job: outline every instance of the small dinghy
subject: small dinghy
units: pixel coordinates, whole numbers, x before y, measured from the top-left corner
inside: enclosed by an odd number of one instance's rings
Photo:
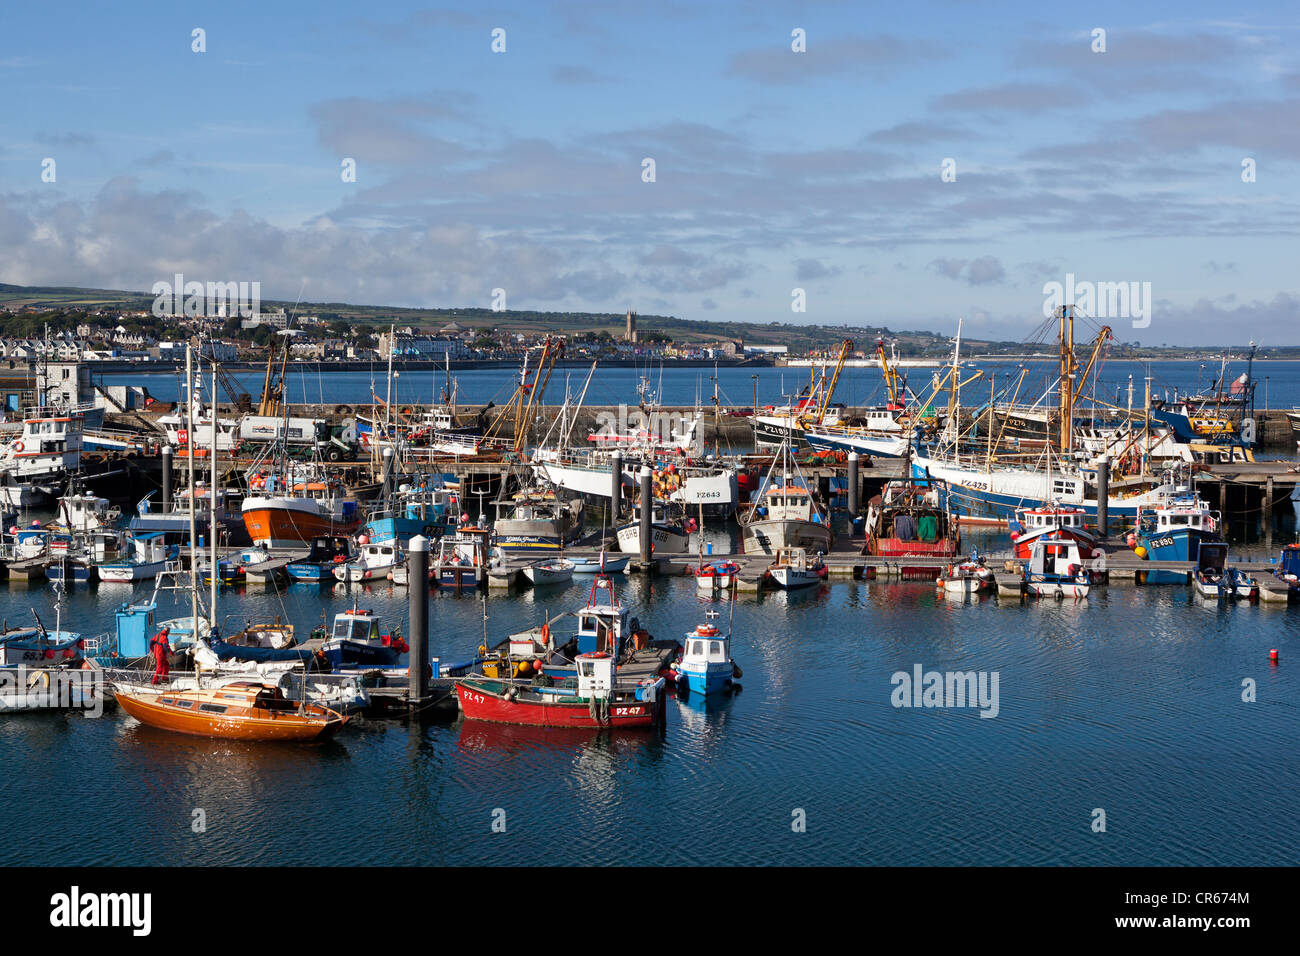
[[[973,560],[948,566],[938,579],[938,584],[946,594],[962,596],[975,594],[992,588],[996,582],[994,572],[977,561]]]
[[[574,572],[574,562],[567,559],[560,558],[536,563],[528,566],[523,569],[524,574],[534,586],[553,585],[571,582]]]
[[[573,573],[578,575],[589,574],[610,574],[624,572],[631,558],[630,554],[613,557],[603,554],[599,557],[579,558],[569,558],[573,565]]]

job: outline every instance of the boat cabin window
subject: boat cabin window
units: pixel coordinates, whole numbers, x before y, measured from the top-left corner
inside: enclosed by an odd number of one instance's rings
[[[594,665],[590,662],[583,661],[579,665],[581,676],[590,677],[594,675]]]
[[[693,641],[692,650],[692,655],[695,656],[700,657],[704,656],[704,641]]]
[[[710,652],[713,654],[721,654],[721,641],[711,641],[710,644]]]
[[[179,700],[175,702],[176,706],[187,709],[192,708],[193,702],[189,700]]]
[[[222,714],[226,713],[228,709],[226,705],[210,703],[205,703],[200,705],[200,710],[206,712]]]

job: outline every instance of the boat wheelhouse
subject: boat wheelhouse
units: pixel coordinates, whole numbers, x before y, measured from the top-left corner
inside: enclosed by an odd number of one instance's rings
[[[1138,529],[1132,537],[1135,549],[1140,548],[1139,554],[1148,560],[1198,562],[1201,543],[1222,542],[1220,513],[1213,510],[1193,491],[1184,487],[1162,496],[1162,500],[1149,509],[1138,512]],[[1144,572],[1147,583],[1186,583],[1187,572],[1155,569]]]
[[[678,688],[685,688],[691,692],[706,695],[725,693],[733,689],[733,682],[741,677],[741,670],[730,657],[730,634],[723,635],[716,626],[708,622],[698,626],[684,635],[682,657],[673,664]]]
[[[322,644],[322,652],[333,668],[367,666],[396,666],[407,647],[398,633],[383,634],[378,618],[373,611],[355,608],[335,615],[332,629],[328,638]]]
[[[1094,575],[1099,572],[1097,560],[1084,557],[1075,540],[1066,536],[1049,535],[1039,538],[1034,542],[1030,559],[1025,570],[1026,587],[1031,596],[1079,599],[1087,596],[1094,581]]]
[[[1055,534],[1069,537],[1077,541],[1081,550],[1090,553],[1099,546],[1099,538],[1085,527],[1086,514],[1082,508],[1066,505],[1050,504],[1042,507],[1029,507],[1017,509],[1016,516],[1010,523],[1010,532],[1016,558],[1025,559],[1030,557],[1034,540],[1048,534]]]

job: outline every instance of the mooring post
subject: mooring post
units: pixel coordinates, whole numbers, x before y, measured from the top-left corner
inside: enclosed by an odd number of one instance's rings
[[[851,522],[857,517],[859,509],[860,483],[859,472],[859,454],[855,451],[851,451],[848,455],[847,501],[849,517]]]
[[[168,444],[164,444],[161,450],[162,454],[162,508],[164,512],[170,511],[173,479],[172,464],[172,447]]]
[[[652,508],[651,469],[644,464],[639,471],[640,489],[639,557],[641,566],[647,567],[650,563],[652,540]]]
[[[409,634],[407,641],[409,646],[408,659],[408,704],[418,704],[428,696],[428,609],[429,587],[428,564],[428,539],[420,534],[410,538],[408,546]]]
[[[382,500],[387,504],[390,500],[392,495],[394,478],[394,449],[390,446],[383,449],[382,493]]]
[[[1263,525],[1266,545],[1272,548],[1273,528],[1274,484],[1273,475],[1266,476],[1262,515]]]
[[[611,487],[609,521],[611,531],[616,531],[615,526],[620,512],[622,488],[622,457],[620,452],[614,451],[611,457]]]
[[[1104,456],[1098,461],[1097,470],[1097,517],[1099,537],[1104,541],[1108,538],[1108,509],[1110,460],[1108,456]]]

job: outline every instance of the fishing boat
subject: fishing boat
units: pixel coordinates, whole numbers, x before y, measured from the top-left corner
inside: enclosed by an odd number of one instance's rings
[[[369,513],[360,531],[373,544],[395,541],[404,546],[417,534],[433,541],[456,529],[459,516],[459,496],[433,477],[421,476],[415,480],[401,485],[384,507]]]
[[[289,700],[278,685],[240,680],[208,688],[147,692],[123,685],[115,685],[115,698],[125,712],[147,726],[187,734],[237,740],[266,741],[313,741],[330,739],[350,719],[326,706]]]
[[[730,656],[730,634],[723,635],[716,626],[706,622],[685,633],[682,657],[673,664],[677,687],[698,694],[707,695],[730,692],[742,675],[742,671]],[[716,617],[716,612],[711,612],[711,616]]]
[[[99,581],[106,583],[131,583],[136,581],[153,579],[164,570],[168,561],[177,559],[179,555],[178,547],[166,545],[163,533],[140,533],[129,537],[129,554],[125,558],[98,564]]]
[[[449,587],[457,590],[486,584],[487,572],[491,564],[490,530],[481,526],[463,525],[454,534],[442,537],[437,557],[430,562],[430,578],[442,587]],[[406,584],[408,567],[402,565],[394,568],[393,578],[394,584]]]
[[[46,501],[66,482],[67,476],[80,468],[85,414],[79,411],[63,411],[51,408],[41,408],[33,411],[24,418],[21,432],[0,444],[0,473],[7,477],[0,485],[0,492],[8,506],[18,508],[34,506]]]
[[[49,667],[32,667],[28,666],[0,667],[0,713],[63,710],[95,710],[103,704],[103,687],[99,672],[83,660],[77,660],[70,663]]]
[[[33,627],[5,628],[0,633],[0,667],[24,666],[30,668],[53,667],[66,664],[80,657],[84,645],[79,634],[56,628],[52,631],[47,631],[37,617],[37,625]]]
[[[196,481],[193,497],[186,488],[176,494],[165,509],[156,501],[152,491],[137,503],[137,514],[129,520],[128,531],[132,534],[160,533],[165,535],[168,543],[179,544],[188,542],[192,519],[197,533],[210,541],[215,533],[218,539],[233,544],[248,542],[247,531],[241,512],[231,507],[232,496],[224,489],[217,489],[215,503],[208,500],[209,490],[203,482]],[[191,518],[191,500],[197,503],[197,509]]]
[[[115,527],[121,516],[120,510],[114,507],[108,499],[83,491],[79,491],[62,496],[58,502],[59,520],[51,526],[70,533],[83,532],[91,532]]]
[[[359,551],[355,557],[341,564],[334,564],[333,575],[339,581],[355,583],[373,580],[388,579],[394,569],[402,560],[402,552],[392,539],[379,543],[371,542],[363,535],[358,538]]]
[[[1096,534],[1085,527],[1085,511],[1078,507],[1051,503],[1045,506],[1020,508],[1016,512],[1015,517],[1010,523],[1010,534],[1016,558],[1025,559],[1030,558],[1033,542],[1044,535],[1053,534],[1074,539],[1082,551],[1090,554],[1099,547],[1099,540]]]
[[[254,544],[270,548],[295,548],[320,537],[351,534],[360,524],[360,515],[355,501],[349,498],[341,482],[328,476],[283,480],[275,472],[250,477],[250,495],[244,498],[241,509],[247,531]]]
[[[584,507],[581,498],[558,499],[553,491],[530,491],[518,493],[509,501],[497,501],[498,515],[494,527],[496,545],[509,555],[558,552],[576,540],[581,534],[584,519]]]
[[[971,560],[949,565],[938,578],[938,585],[946,594],[957,595],[971,595],[993,588],[996,583],[994,572],[977,561]]]
[[[607,652],[597,651],[578,655],[576,686],[558,686],[483,677],[463,677],[455,682],[462,712],[466,719],[547,727],[597,730],[645,729],[663,725],[665,719],[664,678],[647,679],[636,684],[616,681],[614,660]]]
[[[789,442],[782,444],[780,455],[776,456],[768,473],[767,480],[757,499],[742,521],[744,552],[776,554],[783,548],[801,548],[807,551],[827,553],[831,550],[833,535],[828,516],[817,504],[807,481],[798,470],[797,462],[791,462]],[[781,467],[781,478],[776,478],[778,463]]]
[[[767,571],[767,575],[776,586],[784,590],[793,590],[819,584],[826,576],[827,570],[820,554],[810,556],[805,548],[784,547],[778,550],[776,559]]]
[[[945,482],[926,476],[886,482],[880,495],[868,502],[863,553],[899,561],[903,577],[934,578],[942,568],[941,562],[954,560],[960,552],[961,542],[959,521],[949,512],[947,489]],[[937,559],[908,566],[907,558]]]
[[[685,554],[689,548],[690,532],[687,522],[670,517],[668,507],[652,507],[650,543],[652,553],[656,555]],[[639,554],[641,529],[639,510],[631,520],[619,526],[615,531],[620,552],[626,554]]]
[[[334,579],[334,566],[344,564],[351,556],[351,542],[346,536],[334,535],[320,535],[312,539],[310,552],[305,559],[289,563],[286,567],[286,572],[292,580],[297,582],[318,583]]]
[[[321,646],[322,653],[334,669],[362,666],[392,666],[398,663],[401,655],[409,649],[399,633],[382,633],[378,617],[372,611],[355,608],[335,615],[332,631]]]
[[[1165,493],[1155,505],[1139,512],[1137,530],[1128,537],[1128,542],[1140,558],[1164,561],[1197,562],[1202,544],[1222,542],[1220,531],[1221,521],[1218,511],[1212,511],[1196,492],[1184,486]],[[1144,572],[1147,584],[1186,583],[1186,572],[1158,569]]]
[[[1081,599],[1088,595],[1092,581],[1092,575],[1076,541],[1066,536],[1050,535],[1037,539],[1034,543],[1030,560],[1025,570],[1025,581],[1029,593],[1038,597],[1045,597]]]
[[[572,581],[574,570],[574,565],[572,561],[562,558],[557,558],[531,564],[523,568],[523,573],[534,586],[564,584]]]

